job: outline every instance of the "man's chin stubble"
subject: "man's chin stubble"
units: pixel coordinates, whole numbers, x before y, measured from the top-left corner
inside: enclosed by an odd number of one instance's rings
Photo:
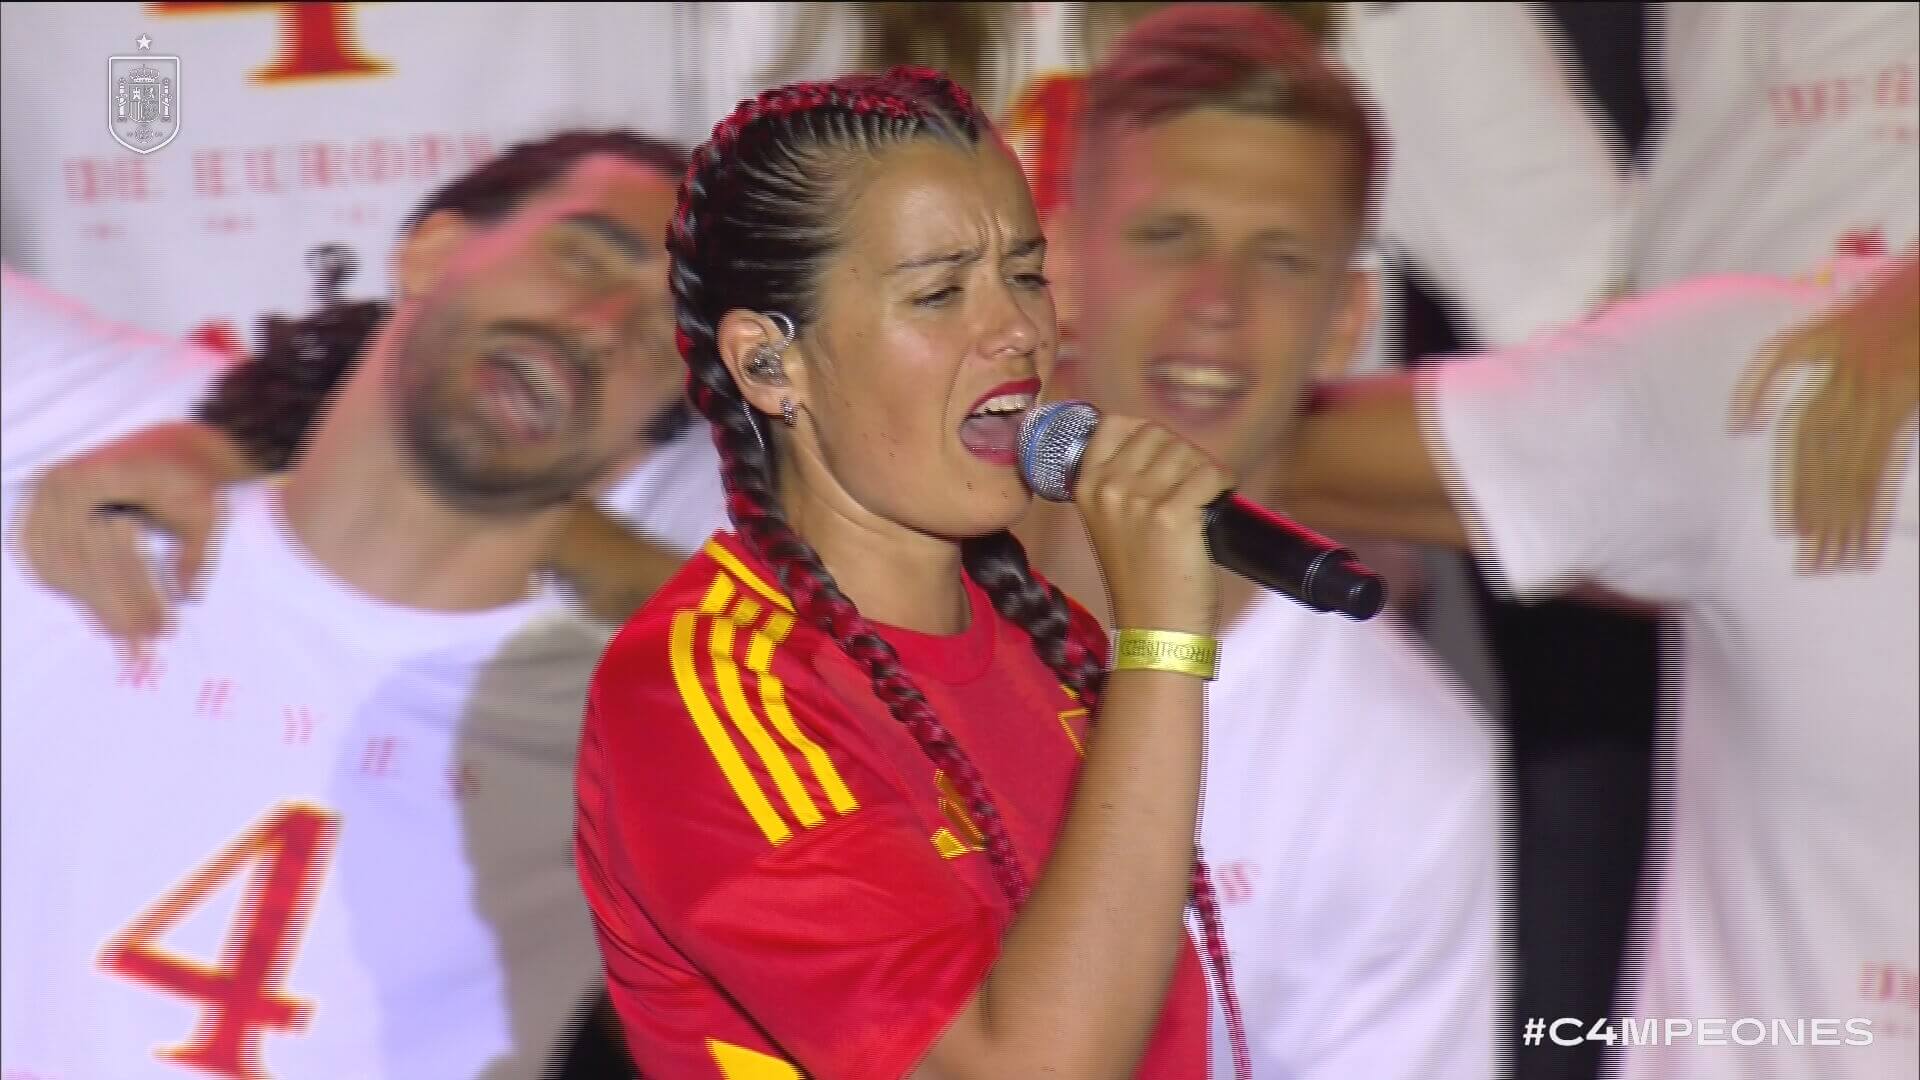
[[[443,429],[421,417],[409,416],[403,426],[403,441],[416,474],[434,496],[455,510],[476,516],[495,518],[518,517],[543,511],[568,502],[589,489],[604,471],[579,462],[561,462],[543,475],[516,475],[490,469],[473,461],[458,434]]]

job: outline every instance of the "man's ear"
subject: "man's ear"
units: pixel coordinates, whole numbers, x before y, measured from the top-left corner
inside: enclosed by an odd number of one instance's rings
[[[403,298],[414,298],[429,292],[445,277],[457,251],[473,235],[474,227],[464,216],[452,210],[441,210],[430,215],[411,231],[399,247],[396,257],[395,280]]]
[[[1319,381],[1336,380],[1346,375],[1364,348],[1373,322],[1378,290],[1378,275],[1372,270],[1356,267],[1348,271],[1338,304],[1329,324],[1325,344],[1315,364],[1314,377]]]
[[[722,360],[748,403],[758,411],[772,417],[781,417],[783,400],[792,399],[796,405],[806,405],[803,352],[798,342],[787,340],[779,326],[764,314],[746,309],[733,309],[722,317],[716,333],[716,343]],[[763,349],[773,349],[780,359],[777,368],[765,371],[749,363]]]

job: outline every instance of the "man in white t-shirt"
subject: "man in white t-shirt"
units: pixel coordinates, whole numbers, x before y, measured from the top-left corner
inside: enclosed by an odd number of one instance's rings
[[[679,383],[660,377],[666,313],[662,233],[675,196],[671,152],[622,135],[564,137],[514,150],[431,205],[395,256],[401,298],[283,476],[237,490],[195,597],[149,651],[128,657],[63,598],[32,583],[11,543],[4,564],[4,947],[0,949],[0,1049],[7,1075],[59,1076],[538,1077],[553,1065],[569,1022],[594,992],[601,971],[570,859],[572,763],[584,690],[605,632],[577,616],[539,576],[577,497],[609,484],[630,464],[639,428]],[[8,381],[68,352],[79,321],[35,312],[40,295],[8,288]],[[114,335],[114,388],[152,385],[168,351]],[[22,496],[10,442],[5,504],[10,519]]]
[[[1223,576],[1222,673],[1211,687],[1202,844],[1214,874],[1255,1075],[1317,1080],[1355,1077],[1484,1080],[1501,1075],[1510,971],[1503,827],[1505,792],[1495,729],[1390,614],[1359,625]],[[1367,121],[1358,100],[1303,32],[1257,9],[1177,5],[1134,25],[1091,78],[1078,178],[1060,238],[1073,249],[1056,289],[1080,310],[1084,360],[1048,394],[1083,397],[1104,411],[1155,418],[1198,444],[1239,476],[1241,494],[1262,499],[1286,464],[1282,451],[1310,380],[1353,360],[1371,314],[1364,274],[1352,268],[1371,187]],[[1038,567],[1097,614],[1105,610],[1104,590],[1090,546],[1070,511],[1040,510],[1027,537]],[[1225,1023],[1215,1023],[1214,1075],[1232,1075]]]
[[[1642,1018],[1754,1018],[1769,1029],[1758,1039],[1752,1026],[1621,1051],[1628,1078],[1904,1077],[1920,1068],[1914,993],[1920,962],[1920,668],[1916,668],[1920,551],[1911,437],[1887,553],[1870,571],[1817,577],[1796,573],[1794,543],[1773,522],[1768,442],[1725,434],[1725,403],[1747,358],[1771,336],[1808,316],[1819,298],[1785,284],[1727,278],[1627,307],[1578,332],[1435,374],[1426,394],[1431,442],[1449,464],[1458,504],[1513,594],[1537,598],[1580,578],[1679,611],[1683,626],[1664,869],[1652,882],[1632,1015]],[[1827,1044],[1792,1049],[1775,1022],[1827,1021]],[[1832,1031],[1857,1017],[1869,1023],[1872,1046],[1855,1030]]]
[[[1895,1080],[1920,1068],[1920,750],[1914,720],[1920,709],[1915,611],[1920,602],[1920,499],[1911,426],[1894,447],[1897,487],[1885,552],[1848,573],[1806,574],[1796,566],[1798,538],[1779,525],[1773,507],[1772,438],[1727,432],[1728,403],[1758,346],[1818,311],[1829,295],[1778,279],[1727,278],[1699,281],[1635,301],[1577,328],[1494,354],[1437,366],[1418,390],[1403,380],[1353,388],[1305,430],[1294,507],[1311,519],[1412,539],[1473,544],[1512,594],[1532,599],[1587,583],[1670,610],[1679,618],[1669,818],[1644,898],[1646,938],[1629,964],[1626,1012],[1639,1027],[1612,1026],[1614,1060],[1631,1080],[1833,1077],[1849,1080]],[[1584,1038],[1596,1017],[1560,1028],[1558,1038]],[[1900,277],[1913,303],[1911,256]]]

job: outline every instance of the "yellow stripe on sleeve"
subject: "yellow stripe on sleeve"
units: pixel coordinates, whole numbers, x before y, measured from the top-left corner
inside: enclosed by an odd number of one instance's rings
[[[933,843],[942,858],[951,860],[962,857],[970,853],[970,849],[953,835],[949,829],[943,827],[937,830],[933,837]]]
[[[732,621],[738,626],[744,629],[751,628],[758,620],[763,610],[760,604],[750,597],[741,597],[734,606],[731,616]]]
[[[746,1048],[709,1038],[707,1047],[717,1066],[723,1080],[801,1080],[801,1074],[790,1064],[780,1059]]]
[[[747,656],[747,667],[759,677],[761,698],[767,714],[776,729],[808,762],[830,803],[839,814],[846,815],[858,809],[858,804],[824,751],[798,727],[785,701],[783,682],[770,670],[773,650],[788,636],[794,624],[793,616],[776,611],[768,619],[762,630],[754,634]]]
[[[693,642],[699,613],[681,610],[675,616],[670,638],[670,658],[675,681],[687,710],[732,789],[769,841],[776,845],[792,837],[792,830],[770,803],[711,706],[695,665]]]
[[[1058,720],[1077,754],[1084,756],[1082,745],[1071,724],[1072,720],[1087,716],[1088,710],[1083,707],[1063,711],[1058,714]]]
[[[738,628],[730,619],[715,619],[712,623],[710,646],[716,677],[724,705],[735,726],[754,749],[790,809],[803,827],[812,827],[823,822],[823,816],[793,768],[784,749],[777,745],[769,735],[746,698],[738,667],[733,656],[735,635]]]
[[[699,607],[701,613],[720,616],[726,609],[727,602],[733,597],[735,590],[732,580],[726,574],[716,574]]]
[[[705,553],[751,589],[781,609],[791,612],[793,608],[791,602],[759,577],[723,546],[714,540],[709,540],[703,549]]]

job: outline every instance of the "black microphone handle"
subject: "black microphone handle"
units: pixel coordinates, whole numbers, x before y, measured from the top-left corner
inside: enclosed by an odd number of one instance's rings
[[[1335,542],[1226,491],[1206,507],[1205,534],[1214,562],[1248,579],[1320,611],[1336,611],[1356,620],[1370,619],[1382,609],[1386,594],[1381,578]]]

